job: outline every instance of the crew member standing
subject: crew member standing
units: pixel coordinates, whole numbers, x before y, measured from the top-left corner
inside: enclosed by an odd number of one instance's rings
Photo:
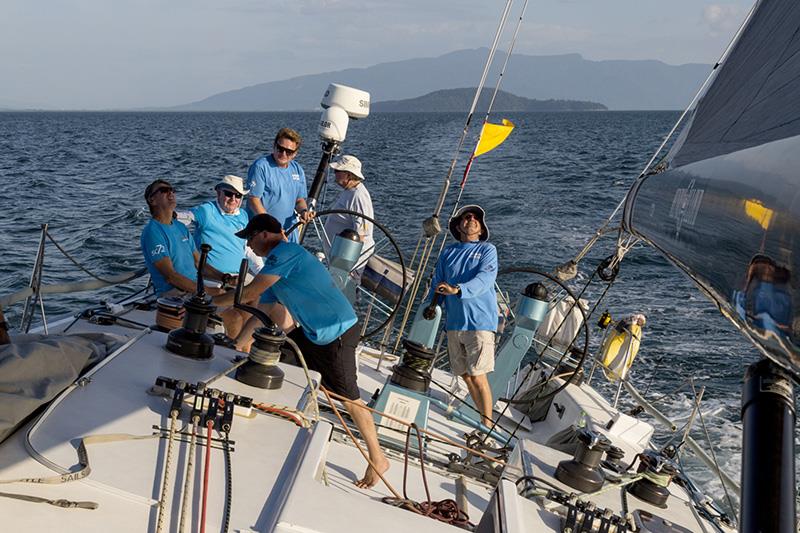
[[[448,352],[452,374],[463,377],[475,405],[481,414],[483,424],[491,428],[493,402],[487,374],[494,370],[495,337],[498,321],[496,292],[494,288],[498,267],[497,253],[494,245],[488,243],[489,231],[485,221],[485,211],[477,205],[467,205],[458,210],[449,223],[450,231],[457,241],[444,249],[437,263],[432,283],[431,297],[434,291],[444,296],[444,307],[446,314],[445,328],[447,332]]]
[[[303,141],[299,133],[289,128],[282,128],[275,137],[271,154],[260,157],[249,167],[247,179],[250,189],[248,200],[248,210],[251,216],[267,213],[278,219],[284,229],[287,230],[297,221],[296,214],[303,223],[310,221],[311,215],[306,207],[307,185],[303,168],[294,160]],[[299,242],[299,231],[293,231],[288,237],[290,242]]]

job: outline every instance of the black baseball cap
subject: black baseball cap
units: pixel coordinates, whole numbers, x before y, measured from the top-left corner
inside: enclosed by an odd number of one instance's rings
[[[248,239],[257,232],[264,231],[280,234],[283,228],[279,221],[274,217],[268,214],[260,214],[250,219],[246,227],[238,232],[235,233],[236,236],[243,239]]]

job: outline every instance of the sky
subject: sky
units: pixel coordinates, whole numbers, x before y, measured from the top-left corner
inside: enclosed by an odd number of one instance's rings
[[[0,15],[0,107],[18,106],[65,109],[115,109],[168,106],[188,103],[227,90],[304,75],[420,57],[433,57],[457,50],[490,46],[507,0],[3,0]],[[657,59],[670,64],[715,63],[753,4],[750,0],[711,1],[699,0],[533,0],[528,3],[514,52],[535,55],[578,53],[589,59]],[[506,50],[524,1],[516,0],[499,48]]]

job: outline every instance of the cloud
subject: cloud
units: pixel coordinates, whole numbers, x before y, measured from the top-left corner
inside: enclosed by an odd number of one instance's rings
[[[709,28],[714,36],[721,34],[729,34],[736,30],[744,19],[744,10],[742,7],[729,4],[710,4],[704,8],[703,15],[703,21]]]

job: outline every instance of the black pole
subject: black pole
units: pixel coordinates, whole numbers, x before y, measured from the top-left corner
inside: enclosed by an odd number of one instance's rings
[[[317,201],[325,181],[327,169],[332,158],[338,146],[338,142],[334,141],[325,141],[322,146],[323,153],[321,158],[313,180],[309,190],[307,201],[310,207],[316,208]]]
[[[794,428],[796,415],[794,401],[793,383],[788,374],[768,359],[763,359],[748,367],[745,377],[742,400],[742,412],[743,428],[740,531],[744,533],[757,532],[796,533]]]
[[[307,197],[307,204],[309,209],[316,212],[317,206],[317,201],[325,181],[327,171],[330,161],[337,149],[339,143],[335,141],[329,140],[323,143],[322,148],[322,155]],[[302,243],[304,239],[306,226],[304,225],[298,229],[299,233],[299,242]]]

